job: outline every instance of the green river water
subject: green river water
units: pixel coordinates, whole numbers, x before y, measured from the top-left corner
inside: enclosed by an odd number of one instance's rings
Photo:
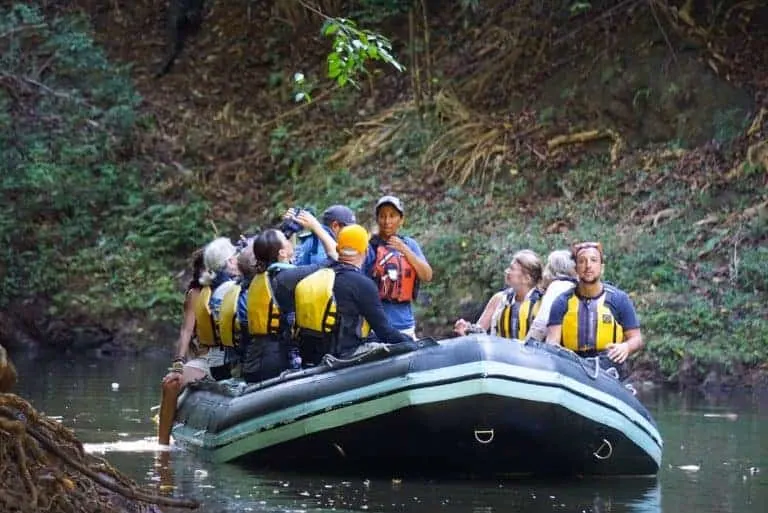
[[[369,479],[366,475],[332,476],[259,472],[229,464],[217,465],[202,462],[181,451],[161,452],[155,442],[151,408],[159,402],[159,384],[168,364],[163,361],[101,361],[17,362],[20,383],[18,392],[38,409],[72,427],[87,449],[100,454],[140,483],[153,490],[201,500],[204,513],[344,511],[493,513],[497,512],[654,513],[768,513],[768,398],[744,394],[700,395],[657,390],[641,393],[641,398],[656,419],[665,443],[662,470],[657,478],[592,479],[561,481],[446,481]]]

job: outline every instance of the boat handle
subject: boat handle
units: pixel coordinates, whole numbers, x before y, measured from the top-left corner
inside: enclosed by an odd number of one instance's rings
[[[603,439],[603,443],[601,445],[593,454],[597,459],[601,460],[605,460],[609,459],[612,455],[613,449],[612,445],[607,439]],[[603,455],[602,452],[605,447],[607,450],[607,454]]]
[[[476,429],[474,432],[474,436],[476,441],[482,444],[488,444],[492,442],[495,436],[494,429],[488,429],[480,430]]]

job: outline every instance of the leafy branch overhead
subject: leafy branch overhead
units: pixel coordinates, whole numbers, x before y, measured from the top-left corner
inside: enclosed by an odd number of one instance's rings
[[[327,58],[327,76],[335,81],[340,88],[350,84],[357,87],[358,76],[369,74],[367,66],[370,61],[379,61],[390,65],[401,72],[406,68],[393,56],[391,42],[385,37],[380,34],[364,29],[359,29],[354,21],[344,18],[335,18],[327,17],[322,27],[322,36],[333,37],[332,49]],[[311,101],[308,85],[302,73],[295,73],[294,78],[297,93],[295,97],[296,101]]]
[[[365,66],[368,60],[381,61],[391,65],[401,72],[406,68],[398,62],[391,53],[391,44],[389,40],[379,34],[370,31],[357,29],[353,21],[341,18],[332,18],[325,22],[323,28],[323,36],[334,36],[333,50],[328,56],[328,77],[336,80],[339,85],[343,86],[348,82],[355,84],[354,78],[359,73],[367,73]]]

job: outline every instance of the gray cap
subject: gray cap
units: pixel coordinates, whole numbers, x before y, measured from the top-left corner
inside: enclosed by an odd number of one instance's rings
[[[356,224],[356,218],[354,212],[349,208],[343,205],[333,205],[325,210],[322,217],[322,221],[324,225],[328,226],[335,221],[343,225],[347,225]]]
[[[377,202],[375,208],[375,214],[378,215],[380,207],[387,204],[392,206],[402,215],[404,215],[404,208],[399,198],[391,195],[387,195],[380,198]]]

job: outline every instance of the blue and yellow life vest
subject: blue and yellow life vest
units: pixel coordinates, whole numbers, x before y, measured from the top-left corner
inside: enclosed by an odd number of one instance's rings
[[[606,349],[608,345],[624,342],[624,332],[622,327],[617,321],[614,314],[606,303],[612,292],[611,288],[604,285],[604,291],[599,297],[592,299],[581,298],[573,291],[568,299],[566,312],[563,319],[561,340],[563,346],[576,352],[599,351]],[[586,335],[586,339],[580,340],[583,336]],[[590,326],[590,316],[593,321]]]
[[[268,271],[255,275],[248,289],[247,306],[248,332],[252,335],[258,336],[271,335],[277,335],[280,331],[280,310],[278,304],[275,302]]]
[[[242,289],[241,285],[234,285],[226,293],[222,301],[219,323],[221,344],[226,347],[234,347],[238,345],[238,336],[240,329],[236,314],[237,302]]]
[[[517,323],[514,323],[513,314],[515,307],[514,292],[510,292],[510,297],[497,320],[496,331],[497,336],[508,338],[516,338],[521,340],[525,339],[533,320],[537,314],[541,305],[540,300],[544,294],[538,289],[533,289],[519,306],[517,318]],[[512,333],[514,325],[517,327],[516,333]]]
[[[227,296],[227,292],[231,292],[231,288],[238,288],[236,281],[225,274],[222,274],[222,279],[218,280],[213,284],[202,288],[194,308],[196,324],[195,325],[195,331],[200,344],[207,347],[224,345],[222,340],[220,331],[221,311],[221,301],[220,297]]]
[[[335,334],[338,326],[337,305],[333,293],[337,269],[331,268],[322,268],[302,279],[297,285],[294,291],[296,315],[295,324],[300,333],[309,334],[325,337]],[[366,320],[361,318],[359,332],[361,338],[367,337],[370,333],[370,327]]]

